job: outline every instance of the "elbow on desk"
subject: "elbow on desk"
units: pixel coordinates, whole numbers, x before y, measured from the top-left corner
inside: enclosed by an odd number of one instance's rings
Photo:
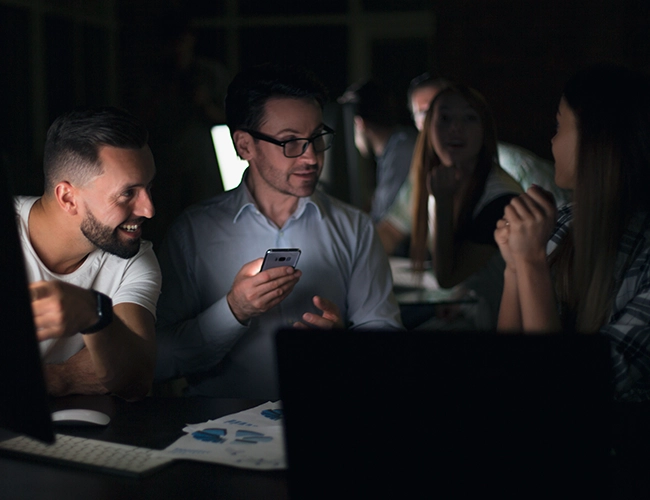
[[[106,374],[102,377],[98,377],[101,384],[106,388],[108,392],[128,401],[134,401],[142,399],[149,394],[153,386],[154,374],[154,363],[142,362],[140,366],[135,370],[120,374]]]
[[[449,289],[453,288],[462,282],[462,281],[458,276],[454,276],[453,273],[447,272],[442,272],[440,273],[436,273],[436,279],[440,287],[445,289]]]
[[[109,384],[105,384],[109,392],[127,401],[131,402],[141,400],[149,394],[152,388],[153,378],[152,377],[146,381],[138,381],[127,385],[111,388]]]

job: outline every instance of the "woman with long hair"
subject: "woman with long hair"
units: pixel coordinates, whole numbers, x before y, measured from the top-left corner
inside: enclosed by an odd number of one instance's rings
[[[441,287],[450,288],[462,283],[464,287],[475,291],[479,298],[482,319],[470,322],[477,326],[493,328],[496,322],[501,286],[503,263],[500,257],[493,233],[497,221],[502,217],[504,208],[513,197],[521,193],[521,187],[498,165],[497,142],[493,118],[485,99],[475,89],[454,83],[438,93],[431,103],[414,151],[412,165],[414,206],[411,251],[414,268],[422,270],[429,251],[432,257],[432,269]]]
[[[573,190],[573,203],[562,208],[558,215],[551,194],[537,187],[533,187],[506,206],[503,219],[498,222],[495,237],[506,265],[498,329],[504,331],[601,333],[611,341],[616,392],[620,400],[650,400],[650,195],[650,85],[647,76],[620,66],[600,65],[581,70],[566,85],[557,110],[557,131],[551,142],[556,166],[555,182],[558,186]]]

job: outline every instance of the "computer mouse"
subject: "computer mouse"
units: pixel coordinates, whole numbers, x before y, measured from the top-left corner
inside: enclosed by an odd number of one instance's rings
[[[102,412],[88,409],[65,409],[52,412],[52,421],[58,425],[81,426],[106,426],[110,421],[110,417]]]

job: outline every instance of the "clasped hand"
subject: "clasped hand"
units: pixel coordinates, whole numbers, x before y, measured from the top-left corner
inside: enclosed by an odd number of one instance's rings
[[[43,340],[73,335],[97,322],[96,298],[94,293],[90,290],[60,281],[40,281],[29,284],[29,289],[31,297],[31,304],[38,341]]]
[[[494,236],[508,269],[515,270],[517,261],[536,262],[534,261],[546,261],[546,246],[556,222],[557,209],[553,195],[539,186],[533,185],[523,194],[511,200],[504,210],[504,217],[498,221]]]
[[[427,177],[427,185],[429,193],[436,198],[447,196],[451,197],[458,191],[463,181],[463,175],[461,170],[454,165],[450,166],[439,165],[438,167],[432,168]]]

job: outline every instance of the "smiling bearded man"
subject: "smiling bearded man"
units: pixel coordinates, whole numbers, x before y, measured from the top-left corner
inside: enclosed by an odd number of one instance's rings
[[[114,393],[127,399],[137,399],[146,395],[152,384],[155,354],[154,328],[155,310],[161,283],[160,269],[150,243],[141,240],[143,221],[155,215],[149,189],[156,170],[153,157],[147,144],[148,134],[143,125],[130,114],[114,108],[87,108],[72,111],[57,118],[48,131],[44,155],[45,190],[41,197],[16,197],[15,204],[32,299],[32,308],[41,351],[48,390],[52,395]]]

